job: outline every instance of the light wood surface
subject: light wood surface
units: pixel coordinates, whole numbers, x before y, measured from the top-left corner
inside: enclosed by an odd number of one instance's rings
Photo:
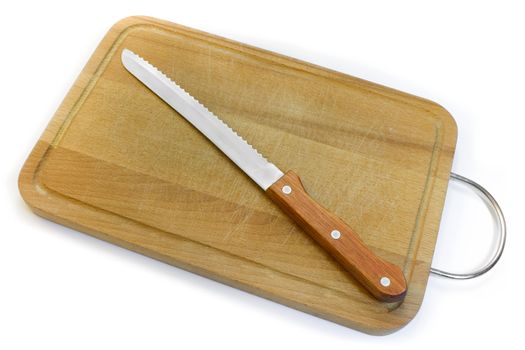
[[[424,295],[456,141],[456,125],[448,113],[437,104],[372,83],[195,30],[149,18],[134,17],[119,21],[107,34],[79,76],[24,165],[18,182],[22,196],[37,214],[127,248],[261,296],[368,333],[385,334],[400,328],[415,316]],[[157,65],[223,119],[281,169],[296,171],[312,197],[359,232],[360,239],[379,257],[401,267],[409,287],[403,303],[378,302],[215,147],[181,117],[128,73],[120,64],[120,51],[127,47]]]
[[[303,229],[363,285],[375,297],[379,300],[389,302],[400,301],[406,296],[406,283],[403,273],[399,267],[381,259],[371,251],[366,246],[355,232],[342,220],[328,211],[307,194],[299,177],[293,171],[289,171],[266,190],[268,196],[277,204]]]

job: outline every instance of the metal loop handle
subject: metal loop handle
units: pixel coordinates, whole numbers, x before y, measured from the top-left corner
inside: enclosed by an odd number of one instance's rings
[[[448,278],[465,280],[477,277],[489,271],[499,260],[503,252],[507,235],[506,222],[502,210],[492,195],[487,190],[477,183],[469,179],[455,173],[451,173],[450,178],[469,186],[478,192],[478,193],[484,200],[490,210],[493,217],[497,224],[499,238],[497,244],[497,248],[488,262],[482,267],[474,271],[467,273],[452,273],[437,269],[431,267],[430,272],[436,275]]]

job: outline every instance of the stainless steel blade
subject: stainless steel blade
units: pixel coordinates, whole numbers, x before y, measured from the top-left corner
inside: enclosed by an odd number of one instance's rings
[[[121,57],[124,67],[145,85],[186,119],[212,142],[254,181],[265,190],[285,174],[274,165],[269,162],[248,143],[221,120],[158,69],[142,58],[128,49],[123,49]]]

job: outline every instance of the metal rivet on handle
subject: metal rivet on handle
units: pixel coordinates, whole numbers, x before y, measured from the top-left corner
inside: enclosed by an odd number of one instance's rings
[[[387,277],[381,277],[380,282],[381,285],[385,287],[386,287],[390,286],[391,282],[389,278]]]
[[[334,231],[331,231],[331,236],[332,238],[337,240],[338,239],[342,236],[341,235],[340,231],[336,230],[332,230]]]
[[[288,195],[289,194],[293,191],[292,190],[290,186],[288,185],[286,185],[282,187],[282,191],[283,193]]]

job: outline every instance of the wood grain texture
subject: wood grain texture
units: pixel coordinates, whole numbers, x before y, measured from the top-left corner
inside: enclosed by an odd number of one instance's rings
[[[353,230],[341,219],[328,211],[307,194],[298,175],[292,171],[288,172],[266,190],[267,195],[304,230],[362,284],[378,300],[389,302],[401,301],[406,296],[406,283],[403,273],[399,267],[381,259],[370,250]],[[386,282],[380,282],[386,278]]]
[[[119,21],[108,33],[86,65],[36,145],[20,173],[19,185],[23,198],[37,214],[130,249],[258,295],[368,333],[385,334],[400,328],[414,317],[424,297],[456,140],[456,124],[445,110],[433,102],[277,54],[156,19],[135,17]],[[273,203],[257,186],[196,130],[133,77],[120,64],[120,52],[126,47],[155,63],[247,139],[281,169],[295,169],[311,196],[349,224],[377,256],[402,268],[409,288],[403,303],[379,303],[336,262]]]

